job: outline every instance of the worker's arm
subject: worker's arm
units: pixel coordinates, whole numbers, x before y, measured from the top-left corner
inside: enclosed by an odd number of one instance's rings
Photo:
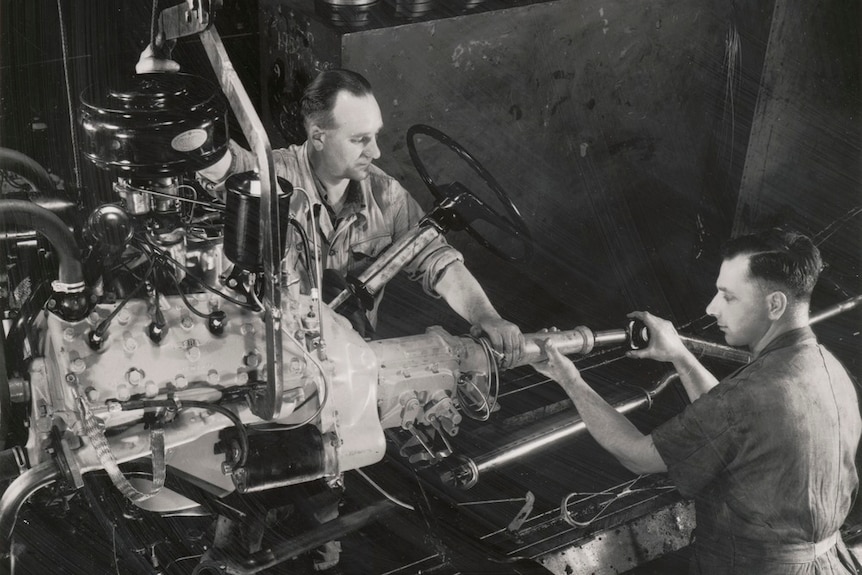
[[[434,287],[435,291],[442,296],[452,309],[471,324],[471,334],[475,336],[484,334],[494,348],[507,354],[502,366],[513,365],[520,361],[524,351],[524,337],[518,326],[502,318],[493,306],[479,283],[462,262],[456,260],[448,265]]]
[[[636,311],[629,314],[628,317],[643,321],[649,331],[649,342],[647,347],[641,350],[628,351],[627,356],[633,358],[652,359],[658,361],[671,362],[678,373],[689,398],[693,402],[702,394],[707,392],[718,383],[716,377],[709,372],[684,345],[671,322],[655,316],[647,312]]]
[[[536,370],[558,382],[573,402],[577,411],[588,430],[598,443],[620,461],[623,466],[634,473],[641,474],[665,472],[667,469],[652,440],[652,436],[641,433],[628,419],[609,404],[584,381],[574,364],[557,350],[552,341],[548,340],[542,344],[547,356],[547,360],[533,365]]]

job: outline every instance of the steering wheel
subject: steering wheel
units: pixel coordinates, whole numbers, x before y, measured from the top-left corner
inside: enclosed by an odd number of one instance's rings
[[[417,124],[410,127],[407,132],[407,145],[409,154],[414,165],[421,178],[438,202],[453,200],[456,196],[467,194],[471,196],[469,213],[458,213],[464,223],[464,228],[475,240],[501,258],[510,262],[528,261],[532,255],[533,248],[531,236],[525,222],[518,209],[496,180],[464,147],[444,133],[428,125]],[[415,141],[417,135],[429,136],[454,152],[489,186],[505,209],[505,215],[501,215],[488,205],[482,202],[464,186],[458,183],[439,185],[433,181],[417,151]],[[519,240],[523,247],[523,255],[519,257],[506,252],[478,231],[473,221],[483,220],[505,232],[514,239]]]

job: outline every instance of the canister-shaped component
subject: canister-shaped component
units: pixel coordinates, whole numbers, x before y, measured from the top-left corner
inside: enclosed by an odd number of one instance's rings
[[[253,172],[243,172],[229,177],[225,184],[225,201],[226,207],[224,231],[224,254],[234,264],[248,271],[255,272],[263,271],[263,238],[260,232],[260,216],[261,194],[260,182],[257,174]],[[273,239],[279,238],[280,254],[284,252],[292,186],[285,180],[280,178],[277,193],[279,209],[278,228],[273,230]]]

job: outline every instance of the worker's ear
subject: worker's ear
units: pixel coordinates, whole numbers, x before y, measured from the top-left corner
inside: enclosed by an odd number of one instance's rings
[[[786,311],[788,302],[786,294],[781,291],[775,291],[770,293],[766,296],[767,302],[768,315],[771,320],[776,320],[781,318]]]
[[[308,136],[308,140],[314,148],[315,150],[320,151],[323,147],[324,141],[326,136],[326,132],[323,128],[316,124],[313,123],[309,125],[307,130]]]

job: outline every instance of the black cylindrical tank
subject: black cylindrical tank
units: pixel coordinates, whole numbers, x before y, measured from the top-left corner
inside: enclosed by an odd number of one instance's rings
[[[263,271],[263,239],[260,230],[260,209],[261,199],[259,178],[255,172],[245,172],[231,175],[225,182],[225,199],[224,254],[234,264],[248,271],[255,272]],[[279,205],[279,238],[280,253],[284,252],[292,186],[286,179],[278,178],[279,190],[273,190]]]
[[[153,177],[178,174],[198,170],[214,163],[224,154],[229,140],[226,103],[216,85],[198,76],[178,73],[152,73],[128,77],[103,94],[90,86],[82,92],[80,113],[82,153],[99,167],[136,175]]]

